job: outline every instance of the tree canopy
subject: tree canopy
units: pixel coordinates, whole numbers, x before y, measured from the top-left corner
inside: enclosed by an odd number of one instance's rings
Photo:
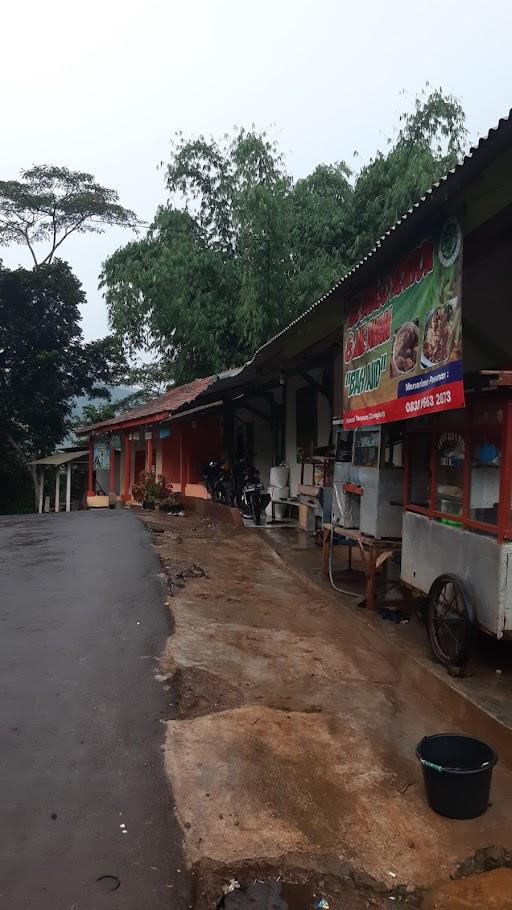
[[[265,133],[243,129],[220,142],[202,137],[189,140],[178,134],[165,172],[169,201],[159,209],[145,236],[124,246],[105,261],[101,277],[113,331],[131,351],[148,350],[160,357],[159,371],[170,381],[183,382],[242,363],[252,352],[329,289],[426,190],[452,167],[463,153],[466,135],[463,112],[457,100],[437,89],[416,100],[413,111],[403,114],[394,140],[354,174],[345,161],[318,165],[308,177],[294,181],[287,172],[281,152]]]
[[[81,285],[66,263],[57,259],[34,270],[7,270],[0,266],[0,446],[14,448],[22,460],[48,453],[66,434],[74,396],[84,394],[109,399],[108,385],[124,376],[126,364],[119,340],[110,336],[98,341],[84,343],[80,326],[80,306],[85,298]]]
[[[135,228],[138,222],[134,213],[120,205],[117,192],[95,182],[93,175],[70,170],[61,166],[38,165],[21,172],[21,180],[0,180],[0,245],[23,244],[28,248],[35,266],[52,263],[56,252],[67,237],[73,233],[103,232],[107,226],[116,225]],[[47,246],[42,259],[37,259],[37,246],[43,242]]]

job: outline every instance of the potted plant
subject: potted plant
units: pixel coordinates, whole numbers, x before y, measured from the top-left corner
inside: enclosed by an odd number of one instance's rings
[[[172,492],[172,488],[167,487],[163,475],[156,475],[150,471],[142,471],[137,482],[132,487],[132,496],[134,500],[142,504],[143,509],[154,510],[158,504],[168,501],[173,496]]]

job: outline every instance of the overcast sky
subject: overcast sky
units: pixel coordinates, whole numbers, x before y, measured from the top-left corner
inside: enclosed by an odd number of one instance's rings
[[[305,175],[318,163],[345,159],[352,165],[354,148],[360,152],[359,165],[392,135],[400,113],[428,81],[459,97],[466,112],[471,141],[485,134],[512,105],[510,39],[512,32],[512,4],[503,0],[413,3],[409,0],[362,0],[356,3],[345,0],[259,0],[254,4],[239,0],[143,0],[89,0],[85,3],[4,0],[2,7],[0,73],[2,107],[1,178],[8,179],[34,164],[59,164],[93,173],[99,182],[118,190],[121,202],[147,221],[166,196],[157,163],[168,158],[169,141],[174,130],[220,136],[237,124],[270,129],[285,153],[289,170],[296,178]],[[105,306],[96,283],[103,258],[129,239],[130,233],[113,228],[101,236],[84,235],[69,239],[61,250],[86,288],[88,302],[84,310],[84,332],[88,339],[102,336],[108,329]],[[0,249],[5,265],[30,264],[22,248]]]

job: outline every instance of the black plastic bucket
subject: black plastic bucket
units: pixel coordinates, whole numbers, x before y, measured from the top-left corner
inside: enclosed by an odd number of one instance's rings
[[[453,734],[439,734],[423,738],[415,750],[422,765],[423,775],[428,803],[433,811],[442,816],[457,819],[466,819],[475,818],[483,814],[488,807],[491,782],[493,769],[498,759],[497,753],[492,747],[481,741],[469,737]]]

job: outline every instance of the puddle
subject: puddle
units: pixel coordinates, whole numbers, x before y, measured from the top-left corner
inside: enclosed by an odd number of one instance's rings
[[[315,892],[310,884],[295,884],[278,881],[254,882],[246,888],[241,888],[227,894],[217,906],[223,910],[315,910],[319,909],[319,900],[322,896]],[[322,910],[327,910],[326,903],[323,904]]]

